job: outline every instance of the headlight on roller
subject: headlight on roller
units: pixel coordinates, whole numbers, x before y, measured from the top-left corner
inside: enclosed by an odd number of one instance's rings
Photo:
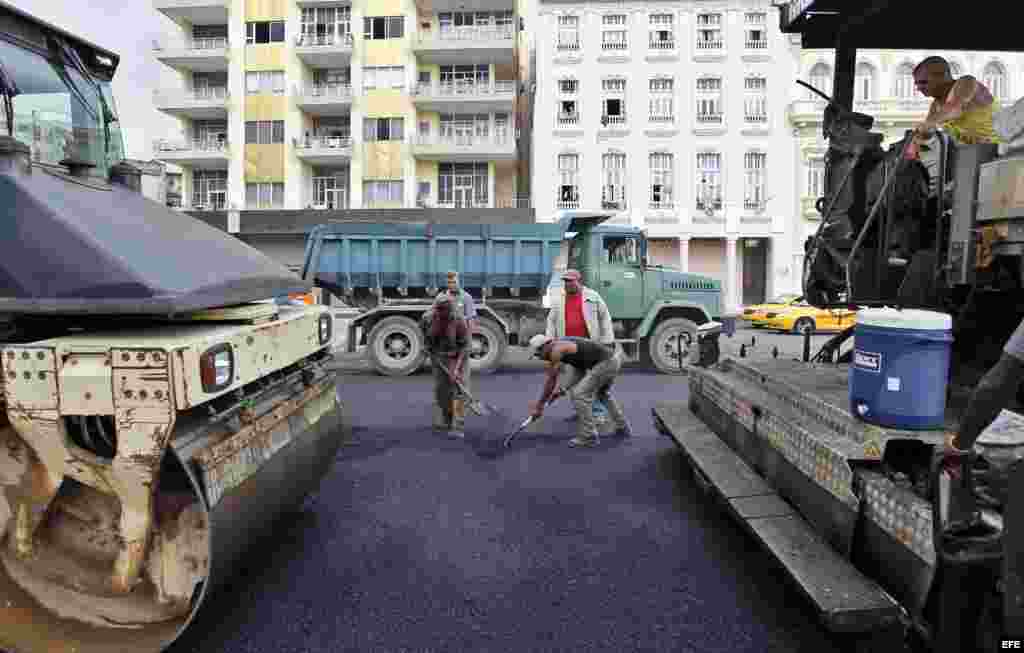
[[[318,324],[319,342],[320,345],[326,345],[331,341],[333,334],[333,319],[331,315],[327,313],[320,316]]]
[[[233,351],[229,344],[225,343],[210,348],[200,358],[201,380],[204,392],[209,393],[218,392],[230,386],[234,377],[234,362]]]

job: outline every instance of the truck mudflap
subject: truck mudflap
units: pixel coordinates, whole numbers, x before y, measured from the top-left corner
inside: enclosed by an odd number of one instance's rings
[[[12,534],[17,525],[17,515],[11,515],[7,498],[24,474],[32,472],[33,453],[11,427],[0,421],[0,648],[13,653],[91,653],[163,651],[183,634],[210,598],[231,578],[244,552],[271,529],[281,516],[298,507],[308,494],[314,492],[331,467],[348,430],[334,372],[314,365],[267,381],[263,390],[217,412],[204,405],[180,416],[163,460],[154,502],[155,523],[141,580],[127,595],[109,591],[110,570],[118,548],[116,499],[66,478],[27,559],[16,554]]]

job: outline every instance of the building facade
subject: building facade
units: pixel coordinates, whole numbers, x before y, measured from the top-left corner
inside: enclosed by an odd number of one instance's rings
[[[796,152],[786,114],[800,49],[779,31],[778,11],[766,0],[652,0],[648,2],[572,2],[540,0],[536,25],[536,88],[534,102],[533,200],[540,220],[560,209],[576,208],[614,211],[614,221],[643,227],[652,240],[650,261],[722,280],[728,309],[799,288],[799,271],[792,266],[798,237],[794,232]]]
[[[484,3],[486,9],[468,11],[452,0],[155,0],[156,9],[175,21],[175,32],[155,44],[157,59],[181,73],[181,85],[155,92],[156,108],[181,120],[180,139],[155,143],[156,158],[182,166],[181,205],[184,210],[228,212],[229,231],[238,233],[240,213],[258,210],[429,208],[500,208],[520,206],[519,179],[528,173],[519,156],[519,139],[530,136],[515,120],[521,89],[518,68],[522,47],[517,0],[495,0]]]
[[[1024,93],[1024,56],[1018,53],[905,51],[863,50],[858,52],[855,82],[855,110],[875,117],[873,131],[884,134],[884,147],[899,143],[927,113],[931,101],[914,90],[913,68],[927,56],[940,55],[950,62],[954,77],[970,74],[985,83],[1002,107],[1009,106]],[[824,172],[827,143],[822,136],[822,117],[826,102],[803,87],[795,87],[788,113],[800,172],[795,179],[799,201],[796,214],[800,216],[800,232],[803,241],[819,228],[821,217],[815,207],[817,199],[824,194]],[[800,53],[799,78],[830,96],[832,91],[834,63],[834,52],[830,50],[805,50]],[[797,265],[802,269],[802,255]]]

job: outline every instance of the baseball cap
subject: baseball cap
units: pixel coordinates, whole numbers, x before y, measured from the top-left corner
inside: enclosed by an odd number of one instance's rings
[[[549,342],[553,340],[553,338],[544,334],[536,334],[529,341],[529,346],[534,357],[539,357],[542,347]]]

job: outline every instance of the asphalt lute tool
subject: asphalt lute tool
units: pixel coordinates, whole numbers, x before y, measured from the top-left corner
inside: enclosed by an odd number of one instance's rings
[[[448,377],[457,387],[466,399],[470,411],[486,419],[486,433],[502,433],[507,429],[510,421],[504,413],[493,405],[479,401],[472,396],[461,381],[453,375],[447,364],[440,360],[436,355],[432,355],[433,364],[442,368]],[[467,359],[466,366],[471,363]]]
[[[504,441],[504,447],[509,448],[514,438],[532,424],[540,419],[540,418],[530,415],[512,431],[506,434]],[[559,389],[548,401],[546,405],[550,405],[565,393]]]

